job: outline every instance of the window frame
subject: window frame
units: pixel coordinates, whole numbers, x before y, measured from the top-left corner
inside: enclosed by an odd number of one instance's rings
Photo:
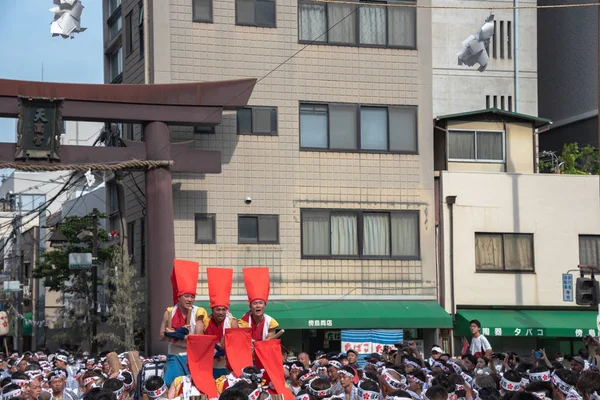
[[[214,21],[214,9],[213,0],[207,0],[209,4],[209,17],[205,19],[201,18],[197,18],[194,13],[194,2],[197,0],[192,0],[192,22],[197,23],[213,23]]]
[[[194,244],[216,244],[216,213],[194,213]],[[202,240],[198,239],[197,234],[197,222],[199,219],[210,220],[212,221],[212,240]]]
[[[254,9],[255,13],[254,18],[254,23],[240,23],[238,20],[238,2],[241,0],[234,0],[235,10],[235,26],[247,26],[265,28],[277,28],[277,0],[252,0],[254,4]],[[274,13],[274,18],[273,25],[259,24],[255,21],[257,20],[256,16],[256,12],[257,8],[256,5],[257,1],[269,1],[273,3],[275,8]]]
[[[127,244],[130,261],[131,264],[135,264],[136,260],[135,255],[135,236],[136,220],[127,223]]]
[[[108,35],[108,39],[107,43],[110,43],[117,39],[123,32],[123,25],[124,23],[122,13],[122,5],[119,3],[118,7],[110,14],[106,21],[107,31]],[[112,25],[120,19],[121,21],[121,26],[119,30],[115,31],[115,33],[111,35],[111,29]]]
[[[498,273],[503,274],[536,274],[535,249],[535,237],[534,233],[520,232],[489,232],[476,231],[474,234],[474,244],[473,249],[475,253],[475,260],[474,264],[475,273],[490,274]],[[506,260],[504,248],[504,238],[508,235],[512,235],[531,236],[531,244],[532,252],[531,256],[532,264],[532,270],[506,270]],[[476,249],[475,245],[476,241],[476,237],[478,234],[487,235],[500,235],[502,239],[502,270],[477,270]]]
[[[337,46],[397,49],[418,50],[417,21],[418,23],[416,8],[413,10],[415,11],[414,30],[413,34],[415,39],[414,46],[389,45],[389,7],[382,6],[386,10],[385,17],[386,25],[385,29],[386,45],[370,44],[364,44],[360,42],[360,15],[359,8],[363,5],[389,3],[417,4],[417,0],[400,0],[396,1],[384,0],[355,0],[358,7],[354,12],[352,16],[355,20],[354,43],[330,42],[328,34],[331,28],[329,26],[329,8],[331,3],[325,2],[320,2],[317,0],[298,0],[298,5],[297,16],[298,14],[297,28],[298,44],[322,45]],[[305,40],[300,38],[301,30],[300,32],[301,4],[325,5],[325,20],[327,25],[324,30],[325,40]]]
[[[133,52],[133,11],[130,11],[125,17],[125,31],[126,57],[130,56]]]
[[[359,153],[382,154],[402,154],[419,155],[419,125],[418,114],[419,110],[418,105],[393,105],[371,104],[359,104],[351,103],[300,101],[298,108],[298,129],[299,139],[298,143],[300,151],[330,152],[343,153]],[[347,105],[354,106],[356,110],[356,137],[355,137],[357,148],[355,149],[331,148],[330,105]],[[361,134],[361,108],[386,108],[387,114],[387,150],[367,149],[362,149]],[[325,106],[327,110],[327,148],[315,147],[303,147],[301,138],[301,111],[303,105],[310,106]],[[389,150],[390,146],[390,134],[391,130],[390,111],[391,108],[405,109],[414,111],[415,121],[415,150]]]
[[[582,237],[586,237],[597,238],[599,241],[600,239],[600,234],[578,234],[578,265],[579,265],[583,267],[591,267],[584,264],[582,264],[580,247],[581,243],[581,239]]]
[[[114,48],[108,55],[108,75],[110,83],[120,83],[122,82],[124,67],[123,50],[123,46],[119,44],[119,45]],[[121,52],[120,61],[121,59],[120,66],[120,72],[113,77],[112,74],[112,56],[117,54],[117,64],[119,61],[119,54],[118,56],[119,51]]]
[[[342,209],[320,208],[300,208],[300,251],[301,259],[347,260],[407,260],[418,261],[422,260],[421,233],[421,219],[420,210],[401,210],[375,209],[371,210],[359,209]],[[303,250],[304,238],[303,218],[305,212],[328,212],[330,220],[330,232],[331,230],[331,217],[334,215],[345,214],[343,215],[354,214],[357,218],[357,241],[358,255],[333,255],[331,249],[331,239],[330,242],[329,255],[305,255]],[[377,255],[363,255],[364,233],[364,214],[381,214],[386,212],[389,216],[389,222],[388,226],[389,237],[390,255],[377,256]],[[392,218],[392,214],[414,214],[417,218],[417,233],[418,237],[417,244],[417,256],[393,256],[392,251],[393,241],[391,224]]]
[[[138,6],[138,23],[139,45],[139,58],[140,60],[144,58],[145,56],[145,43],[144,36],[145,32],[144,25],[144,8],[143,3],[139,3]]]
[[[248,245],[257,244],[280,244],[280,227],[279,214],[237,214],[238,244]],[[257,218],[257,241],[240,240],[240,222],[241,218]],[[261,217],[275,217],[276,223],[276,230],[277,238],[275,241],[267,240],[261,240],[260,237],[260,221],[259,221]]]
[[[249,106],[241,108],[243,110],[251,110],[251,118],[250,123],[252,132],[240,132],[239,127],[240,126],[239,119],[239,109],[236,113],[236,135],[245,135],[268,136],[278,136],[278,127],[279,123],[278,118],[278,106]],[[269,133],[263,132],[255,132],[253,123],[254,119],[255,111],[260,109],[265,110],[270,110],[271,114],[271,124],[273,121],[273,111],[275,114],[275,129]]]
[[[140,276],[145,276],[146,270],[146,218],[142,217],[140,220]]]
[[[446,140],[446,151],[448,162],[456,162],[479,163],[498,164],[502,164],[506,163],[506,134],[505,130],[492,130],[480,129],[476,130],[466,129],[448,129],[448,140]],[[477,144],[477,132],[488,133],[502,133],[502,160],[482,160],[478,159]],[[449,138],[452,132],[473,132],[475,136],[475,159],[468,159],[450,158],[450,142]]]

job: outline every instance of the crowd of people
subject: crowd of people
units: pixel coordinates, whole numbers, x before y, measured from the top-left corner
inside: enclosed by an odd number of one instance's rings
[[[471,321],[472,342],[464,344],[461,356],[453,357],[436,344],[427,359],[419,352],[414,341],[384,347],[382,353],[373,353],[362,359],[355,351],[326,353],[319,351],[311,358],[309,353],[289,354],[277,338],[283,334],[276,320],[265,313],[270,287],[268,270],[263,268],[244,269],[244,280],[248,296],[249,311],[238,319],[228,312],[233,270],[207,268],[211,314],[194,304],[199,265],[176,259],[172,275],[173,305],[165,310],[159,338],[168,343],[167,354],[144,359],[136,350],[120,354],[105,352],[92,357],[89,353],[60,350],[52,354],[47,352],[0,354],[0,375],[3,400],[91,400],[168,399],[273,400],[503,400],[600,400],[600,384],[599,357],[590,357],[583,348],[578,355],[566,359],[559,353],[551,361],[543,349],[524,355],[494,352],[490,343],[481,333],[481,323],[476,320]],[[586,343],[600,347],[595,338],[586,337]]]

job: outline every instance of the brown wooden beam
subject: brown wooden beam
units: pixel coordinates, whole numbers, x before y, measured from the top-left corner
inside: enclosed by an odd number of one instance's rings
[[[221,123],[223,107],[146,105],[127,103],[110,103],[90,101],[65,101],[62,113],[64,120],[136,123],[143,123],[149,121],[161,121],[168,124],[182,126],[215,125]],[[0,117],[13,118],[18,117],[18,98],[0,97]]]
[[[246,106],[256,83],[256,79],[244,79],[212,82],[165,84],[141,84],[137,85],[129,84],[108,85],[104,84],[82,84],[24,81],[0,79],[0,97],[13,97],[22,96],[33,97],[62,98],[66,100],[143,104],[189,106],[213,106],[234,109]],[[160,119],[150,119],[155,121]]]

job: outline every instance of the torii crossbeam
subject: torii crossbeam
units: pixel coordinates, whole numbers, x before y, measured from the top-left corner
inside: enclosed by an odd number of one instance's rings
[[[115,163],[137,160],[172,161],[171,168],[155,168],[147,170],[145,177],[146,185],[148,240],[148,299],[150,310],[150,332],[145,333],[150,339],[150,351],[155,354],[164,350],[158,336],[164,308],[171,300],[170,274],[175,256],[172,172],[221,173],[221,155],[219,151],[193,150],[192,142],[170,143],[169,124],[180,126],[216,125],[220,123],[223,110],[232,110],[246,106],[257,79],[247,79],[217,82],[147,85],[106,85],[55,83],[20,81],[0,79],[0,117],[19,118],[19,143],[0,143],[0,163],[31,165],[89,164]],[[67,120],[135,123],[143,125],[144,142],[125,141],[126,147],[56,146],[52,117],[45,118],[44,110],[49,112],[58,109],[43,108],[45,99],[57,99],[60,109],[56,114]]]

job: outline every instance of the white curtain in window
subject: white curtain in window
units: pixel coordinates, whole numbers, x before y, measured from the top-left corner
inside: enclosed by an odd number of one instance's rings
[[[364,107],[366,108],[361,108],[361,149],[378,150],[387,150],[388,144],[388,125],[387,108]]]
[[[325,108],[317,110],[317,105],[313,109],[310,105],[307,109],[300,109],[300,141],[301,147],[318,148],[328,148],[327,125],[328,118],[327,115],[327,109]]]
[[[475,133],[471,131],[452,131],[448,133],[449,143],[449,159],[471,160],[475,160]]]
[[[504,237],[504,244],[505,270],[533,270],[533,239],[532,235],[512,234],[506,234]]]
[[[363,220],[363,255],[374,256],[389,256],[390,252],[390,244],[389,235],[390,231],[389,226],[389,214],[385,213],[365,213]]]
[[[600,236],[594,236],[591,235],[587,236],[579,236],[579,261],[580,265],[589,266],[600,266]]]
[[[392,256],[417,257],[419,254],[419,237],[418,214],[414,212],[401,212],[392,214],[391,229],[392,227]]]
[[[388,7],[388,44],[392,46],[397,46],[416,47],[416,12],[414,8],[404,7]]]
[[[355,29],[356,25],[356,20],[354,11],[356,6],[355,5],[341,4],[336,4],[330,3],[328,10],[329,42],[336,43],[356,43],[356,33]]]
[[[331,215],[331,243],[332,255],[358,255],[357,226],[357,219],[356,215],[338,215]]]
[[[306,4],[304,3],[300,5],[300,40],[307,41],[316,41],[323,42],[327,40],[327,36],[326,31],[327,31],[326,10],[325,5],[315,4]]]
[[[364,44],[385,45],[386,43],[386,7],[378,6],[363,6],[359,9],[360,15],[360,42]]]
[[[329,212],[308,212],[306,211],[302,213],[302,235],[303,255],[329,255],[330,245]]]
[[[503,258],[502,235],[498,234],[482,234],[476,233],[475,236],[476,270],[503,270]]]
[[[503,160],[503,147],[502,132],[477,132],[477,160]]]

